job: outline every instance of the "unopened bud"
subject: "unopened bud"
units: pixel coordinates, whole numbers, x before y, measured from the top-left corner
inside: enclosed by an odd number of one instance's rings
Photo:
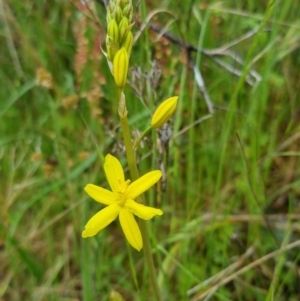
[[[119,30],[118,25],[114,19],[112,19],[109,24],[108,27],[108,35],[111,40],[118,42],[119,38]]]
[[[114,2],[112,1],[110,1],[107,12],[110,13],[111,17],[113,15],[115,8],[116,7]]]
[[[121,44],[125,38],[127,34],[130,30],[128,19],[125,17],[124,16],[119,24],[119,40]]]
[[[124,42],[123,42],[121,47],[124,47],[125,48],[127,52],[129,57],[130,57],[132,48],[133,40],[133,36],[131,32],[132,31],[129,31],[125,38]]]
[[[126,83],[128,70],[129,62],[129,58],[126,50],[123,46],[120,50],[118,50],[114,57],[113,62],[113,74],[115,82],[117,87],[122,89],[125,87]]]
[[[109,1],[109,4],[108,9],[111,11],[109,12],[113,12],[115,10],[116,6],[116,5],[115,1],[111,0],[113,1]]]
[[[107,57],[109,61],[110,60],[112,62],[115,55],[119,49],[120,48],[118,42],[110,38],[111,37],[107,35],[106,38]]]
[[[119,24],[123,16],[121,8],[120,8],[118,5],[114,11],[114,15],[113,16],[117,23]]]
[[[128,4],[123,8],[123,16],[127,18],[129,21],[130,22],[131,22],[130,15],[131,13],[132,15],[132,5]]]
[[[176,96],[169,98],[160,104],[156,110],[152,118],[151,125],[152,128],[159,128],[168,121],[173,114],[177,106],[178,97]]]
[[[128,0],[119,0],[119,3],[121,7],[127,6],[126,5],[130,2]]]

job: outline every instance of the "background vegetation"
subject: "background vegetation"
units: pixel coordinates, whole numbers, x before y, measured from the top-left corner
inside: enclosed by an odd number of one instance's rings
[[[130,87],[126,90],[133,133],[146,128],[156,104],[173,95],[180,95],[178,108],[172,122],[162,131],[150,134],[138,151],[141,173],[158,168],[165,170],[165,179],[146,196],[149,203],[163,209],[164,215],[149,222],[158,278],[165,300],[299,300],[300,290],[300,224],[300,171],[299,166],[300,142],[300,2],[291,0],[255,1],[185,1],[163,0],[159,1],[134,1],[136,42],[131,58]],[[124,160],[125,156],[120,133],[112,78],[101,50],[105,39],[105,7],[101,1],[89,2],[90,10],[83,1],[1,1],[0,98],[0,174],[0,299],[5,301],[28,300],[76,301],[107,300],[113,291],[119,292],[125,300],[152,300],[147,273],[143,268],[143,255],[128,247],[117,221],[92,239],[81,239],[81,232],[89,217],[101,208],[84,193],[83,189],[87,182],[107,186],[96,150],[95,142],[105,154],[109,152]]]

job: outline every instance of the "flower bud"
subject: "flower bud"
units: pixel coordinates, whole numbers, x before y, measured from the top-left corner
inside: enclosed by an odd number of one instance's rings
[[[131,22],[130,15],[132,15],[132,5],[130,4],[126,4],[128,5],[124,6],[123,11],[123,16],[127,18],[129,21],[130,22]]]
[[[119,49],[120,48],[118,42],[117,42],[113,40],[107,35],[106,38],[106,42],[107,56],[108,60],[112,62],[115,55]]]
[[[119,24],[123,16],[121,8],[120,8],[118,5],[114,11],[114,18],[118,24]]]
[[[109,2],[108,11],[111,13],[109,14],[113,14],[114,10],[115,10],[116,6],[114,2],[115,1],[111,1]]]
[[[156,110],[152,118],[151,125],[152,128],[158,128],[160,127],[168,121],[173,114],[177,106],[177,103],[178,97],[176,96],[169,98],[160,104]]]
[[[116,42],[118,42],[119,38],[119,30],[118,25],[114,19],[112,19],[109,24],[108,27],[108,32],[107,32],[110,39]]]
[[[125,48],[127,52],[129,57],[130,57],[132,48],[133,40],[133,36],[131,32],[132,31],[129,31],[125,38],[124,43],[123,41],[122,45],[120,46]]]
[[[129,2],[128,0],[119,0],[119,5],[122,7],[126,6]]]
[[[128,70],[129,62],[129,58],[126,50],[123,46],[120,50],[118,50],[114,57],[113,62],[113,74],[115,82],[117,87],[122,89],[125,87],[126,83]]]
[[[121,44],[130,30],[128,19],[125,17],[124,16],[119,24],[119,40]]]

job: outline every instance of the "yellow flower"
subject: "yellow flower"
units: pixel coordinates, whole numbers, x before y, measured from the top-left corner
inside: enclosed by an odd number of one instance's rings
[[[164,213],[159,209],[148,207],[133,200],[147,190],[156,183],[158,182],[162,175],[161,171],[157,170],[148,173],[131,183],[130,179],[125,181],[124,174],[121,164],[118,159],[109,154],[105,157],[104,168],[110,186],[112,191],[90,184],[85,187],[85,190],[89,196],[93,198],[94,200],[108,206],[97,213],[88,221],[82,234],[84,238],[93,236],[107,226],[119,216],[120,223],[126,238],[133,248],[140,251],[143,245],[142,237],[137,223],[133,215],[135,215],[142,219],[147,220],[151,219],[154,215],[161,215]]]
[[[152,118],[151,125],[152,128],[159,128],[169,120],[173,114],[177,106],[177,103],[178,97],[176,96],[169,98],[160,104],[158,108],[156,110]]]

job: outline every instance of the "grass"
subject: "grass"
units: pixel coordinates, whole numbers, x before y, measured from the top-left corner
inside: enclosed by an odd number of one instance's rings
[[[174,21],[166,31],[190,45],[210,50],[219,48],[256,28],[256,33],[227,48],[244,60],[241,65],[227,54],[218,56],[203,52],[192,52],[192,58],[201,74],[207,91],[214,105],[214,114],[210,116],[202,94],[195,80],[195,74],[187,62],[187,54],[171,41],[148,28],[142,32],[134,47],[131,60],[131,87],[126,88],[131,129],[145,130],[155,106],[172,95],[181,95],[177,110],[171,123],[172,139],[158,149],[158,133],[150,134],[138,152],[141,173],[164,166],[167,180],[146,195],[147,202],[164,210],[164,216],[148,221],[157,269],[157,276],[164,300],[230,300],[295,301],[299,299],[299,200],[300,194],[299,137],[299,85],[300,5],[295,1],[205,1],[164,1],[144,1],[137,7],[135,2],[136,34],[146,18],[158,8],[151,21],[162,28],[170,21]],[[0,115],[1,119],[0,136],[0,299],[13,301],[22,300],[85,300],[108,300],[112,291],[118,291],[125,300],[152,300],[142,254],[127,246],[117,221],[92,239],[81,239],[81,232],[89,217],[101,208],[84,193],[83,188],[88,183],[107,185],[95,145],[104,153],[113,153],[125,163],[112,79],[100,47],[105,39],[105,7],[94,2],[94,15],[76,2],[13,1],[0,1],[1,21]],[[158,85],[153,85],[155,69],[151,63],[154,59],[162,70]],[[37,72],[51,85],[50,90],[36,83]],[[238,77],[219,65],[216,59],[241,72]],[[248,85],[250,72],[262,79]]]

